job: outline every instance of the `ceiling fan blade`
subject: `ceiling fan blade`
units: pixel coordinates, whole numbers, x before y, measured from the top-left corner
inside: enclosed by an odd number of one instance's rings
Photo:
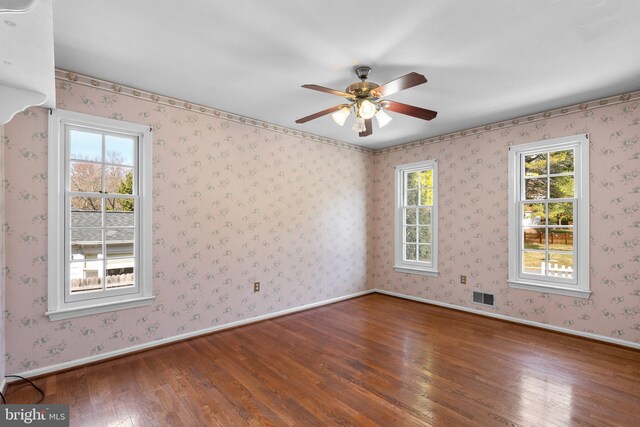
[[[306,84],[301,87],[305,88],[336,95],[343,97],[351,97],[351,95],[345,92],[340,91],[333,89],[327,88],[322,86],[311,84]]]
[[[371,135],[372,133],[373,128],[372,123],[372,119],[365,119],[365,125],[366,127],[365,131],[361,132],[359,132],[359,136],[361,137],[365,137]]]
[[[304,117],[300,119],[296,120],[296,123],[301,124],[315,119],[331,113],[339,110],[344,106],[342,105],[337,105],[311,115]]]
[[[386,101],[387,105],[386,105],[385,109],[394,112],[411,116],[425,120],[431,120],[436,117],[438,113],[434,111],[397,102],[391,101]]]
[[[378,93],[380,97],[387,96],[398,92],[402,90],[410,88],[428,82],[424,75],[412,72],[401,77],[384,84],[373,90]]]

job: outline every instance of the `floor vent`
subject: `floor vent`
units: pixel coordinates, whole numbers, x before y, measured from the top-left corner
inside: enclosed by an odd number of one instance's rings
[[[495,298],[494,294],[480,292],[478,291],[473,291],[473,301],[474,303],[486,305],[491,306],[495,306]]]

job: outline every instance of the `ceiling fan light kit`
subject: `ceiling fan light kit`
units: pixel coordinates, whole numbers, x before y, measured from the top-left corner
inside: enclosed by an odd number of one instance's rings
[[[343,126],[346,120],[350,114],[350,110],[349,106],[346,106],[333,113],[332,116],[333,120],[340,126]]]
[[[368,129],[366,129],[365,119],[361,117],[357,117],[353,127],[352,129],[357,132],[360,133],[360,132],[364,132]]]
[[[395,93],[428,82],[423,75],[413,72],[380,86],[375,83],[366,81],[371,71],[370,67],[362,66],[355,69],[355,74],[362,80],[348,86],[344,92],[316,85],[307,84],[301,87],[341,96],[347,100],[349,104],[341,104],[295,121],[300,124],[323,116],[331,113],[333,119],[339,126],[343,126],[352,110],[356,116],[356,120],[352,129],[358,133],[361,138],[372,134],[372,118],[375,117],[380,129],[393,120],[383,109],[425,120],[431,120],[436,117],[438,112],[391,101],[381,98]]]
[[[388,114],[387,115],[381,107],[375,115],[376,118],[378,123],[379,128],[383,127],[391,121],[392,119]]]
[[[370,101],[366,99],[362,101],[361,100],[358,110],[359,116],[365,119],[369,119],[373,117],[376,113],[377,111],[376,105],[375,105]]]

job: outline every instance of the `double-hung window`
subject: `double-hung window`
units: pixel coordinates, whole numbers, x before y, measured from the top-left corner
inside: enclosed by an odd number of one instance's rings
[[[588,134],[572,136],[513,146],[509,148],[509,282],[511,287],[586,298],[589,296],[589,209]]]
[[[51,113],[49,127],[49,309],[47,313],[52,320],[62,319],[145,305],[152,303],[151,270],[151,132],[147,126],[71,112],[57,109]]]
[[[438,257],[437,166],[436,159],[414,163],[396,166],[395,177],[396,196],[395,223],[395,262],[394,267],[396,271],[408,273],[437,276]]]

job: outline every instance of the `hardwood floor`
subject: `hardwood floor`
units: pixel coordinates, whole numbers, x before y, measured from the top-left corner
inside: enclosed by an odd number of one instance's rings
[[[46,391],[46,403],[70,403],[72,425],[101,426],[311,425],[458,426],[532,426],[547,425],[640,426],[640,351],[610,345],[378,294],[372,294],[343,302],[218,333],[38,379],[36,383]],[[35,402],[39,396],[28,387],[11,385],[6,395],[9,403]]]

